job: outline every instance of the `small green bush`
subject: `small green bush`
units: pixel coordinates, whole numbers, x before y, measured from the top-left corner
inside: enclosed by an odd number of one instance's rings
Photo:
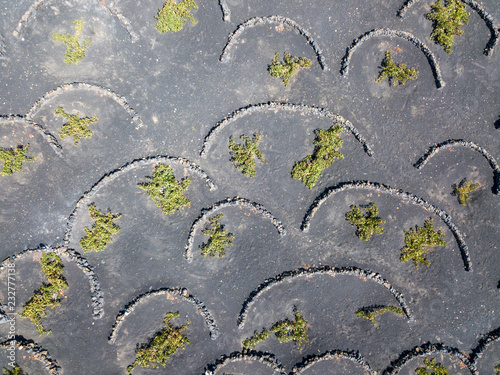
[[[381,68],[382,70],[375,82],[380,82],[387,78],[394,88],[399,84],[405,85],[407,80],[415,80],[419,72],[414,69],[409,69],[406,64],[396,64],[393,60],[390,52],[386,50],[384,60],[382,61]]]
[[[379,328],[379,324],[376,320],[376,316],[377,317],[388,312],[391,312],[399,315],[403,315],[404,313],[402,309],[392,306],[385,306],[381,307],[377,306],[378,307],[364,308],[360,309],[356,312],[356,316],[360,318],[364,318],[370,320],[374,324],[377,329]]]
[[[86,235],[80,240],[80,244],[84,252],[92,251],[97,252],[104,250],[108,243],[112,241],[112,236],[120,231],[120,228],[113,222],[123,216],[120,214],[114,215],[110,212],[104,214],[96,208],[96,204],[92,203],[88,207],[90,213],[91,219],[95,221],[91,229],[84,227]]]
[[[3,168],[0,172],[0,176],[5,176],[12,175],[13,172],[21,171],[23,161],[27,161],[31,162],[35,160],[35,157],[30,157],[26,156],[28,151],[29,145],[28,143],[25,147],[21,145],[14,149],[0,149],[0,160],[4,162]]]
[[[155,168],[152,177],[146,177],[151,182],[138,184],[138,187],[146,191],[150,197],[155,203],[167,215],[173,214],[177,210],[181,211],[183,207],[190,206],[190,200],[187,199],[183,193],[189,186],[191,182],[191,178],[186,178],[179,182],[175,178],[172,168],[160,162]]]
[[[245,144],[239,144],[235,143],[233,137],[230,138],[229,145],[229,149],[231,153],[231,160],[237,169],[242,171],[245,176],[250,177],[255,177],[256,171],[256,166],[255,157],[265,164],[267,164],[262,153],[258,148],[258,145],[263,134],[254,134],[253,139],[252,139],[245,135],[241,135],[240,138]]]
[[[274,56],[270,66],[269,64],[268,70],[272,77],[282,78],[285,86],[287,86],[289,82],[291,77],[297,73],[300,69],[305,68],[309,68],[312,63],[310,59],[304,57],[300,58],[292,55],[286,51],[284,54],[283,62],[278,61],[279,53],[278,51]]]
[[[204,257],[208,255],[211,257],[215,257],[217,254],[222,259],[225,255],[225,246],[233,246],[232,241],[235,237],[226,230],[225,231],[219,221],[223,216],[223,214],[219,214],[209,219],[210,224],[212,228],[207,228],[202,231],[203,235],[207,235],[210,236],[208,243],[204,244],[201,249],[201,252]]]
[[[409,260],[413,261],[414,265],[418,268],[421,263],[429,267],[431,263],[423,255],[434,250],[429,248],[439,246],[446,246],[446,242],[442,239],[445,235],[440,231],[435,231],[433,224],[433,220],[430,218],[425,221],[424,227],[416,227],[416,229],[405,230],[405,247],[401,251],[401,256],[400,258],[401,262],[405,262]]]
[[[343,141],[340,137],[340,135],[344,129],[339,123],[326,130],[316,130],[315,133],[317,137],[313,142],[315,149],[312,155],[308,155],[302,160],[296,163],[292,170],[291,174],[293,179],[300,179],[311,190],[322,176],[322,171],[330,166],[337,159],[344,159],[343,154],[338,150],[342,147]]]
[[[437,0],[435,4],[431,6],[432,12],[426,15],[429,20],[433,21],[433,31],[431,34],[431,38],[438,44],[444,47],[445,51],[448,53],[452,53],[452,49],[454,42],[454,36],[464,34],[463,30],[460,29],[464,24],[468,24],[468,19],[469,13],[466,12],[465,5],[459,0],[446,0],[446,6],[441,6],[441,0]]]
[[[251,337],[247,339],[242,342],[243,347],[249,349],[254,349],[259,342],[264,342],[269,336],[270,335],[270,331],[265,329],[263,331],[259,333],[257,332]]]
[[[5,368],[3,368],[3,374],[6,375],[25,375],[25,372],[17,365],[11,370],[9,370]]]
[[[351,206],[351,211],[346,213],[346,219],[353,225],[357,226],[356,235],[361,239],[366,241],[370,240],[371,236],[375,233],[380,234],[384,233],[385,230],[382,226],[387,222],[378,217],[379,212],[378,208],[375,204],[371,204],[366,210],[366,215],[364,215],[358,207],[354,205]]]
[[[73,141],[75,146],[77,146],[81,138],[90,138],[93,133],[87,126],[98,121],[98,117],[94,116],[89,118],[79,118],[80,114],[78,111],[76,115],[71,115],[64,111],[63,107],[58,107],[55,111],[55,115],[59,115],[69,121],[63,125],[59,134],[61,138],[65,138],[73,135]]]
[[[459,203],[462,205],[466,205],[467,201],[471,200],[469,193],[470,193],[477,189],[481,187],[482,186],[478,183],[472,181],[468,181],[464,179],[459,185],[460,186],[455,187],[455,194],[457,195]]]
[[[190,321],[188,320],[186,324],[178,328],[173,326],[170,322],[173,319],[179,316],[179,312],[175,313],[166,313],[164,320],[164,329],[156,334],[150,341],[148,344],[136,350],[136,358],[132,365],[127,367],[127,373],[130,374],[135,367],[138,366],[145,368],[153,367],[166,366],[166,362],[169,357],[174,354],[180,349],[185,349],[186,346],[190,344],[190,340],[181,334],[189,325]]]
[[[169,31],[176,32],[180,31],[182,29],[185,22],[190,21],[194,24],[198,24],[192,15],[190,9],[196,10],[198,8],[194,0],[185,0],[178,3],[174,0],[167,0],[159,11],[157,16],[154,16],[158,22],[153,25],[159,33],[165,33]]]
[[[497,375],[500,375],[500,365],[498,365],[495,367],[495,371],[497,371]]]
[[[443,366],[439,363],[435,364],[435,358],[433,358],[431,362],[427,357],[425,360],[424,358],[424,363],[432,372],[428,371],[425,367],[420,367],[415,370],[417,375],[449,375],[449,371]]]
[[[72,24],[75,24],[75,35],[58,33],[53,35],[53,41],[59,42],[63,42],[67,47],[65,54],[65,62],[69,67],[73,62],[76,66],[85,56],[85,49],[92,44],[87,38],[84,38],[83,42],[84,43],[80,44],[80,39],[82,35],[83,25],[84,24],[83,20],[74,20]]]
[[[41,260],[41,269],[44,275],[47,277],[48,283],[43,285],[31,298],[26,304],[20,314],[21,317],[30,319],[35,326],[40,335],[53,332],[44,328],[41,322],[41,318],[47,317],[45,310],[49,307],[53,308],[60,305],[60,301],[64,294],[64,289],[68,289],[68,284],[62,275],[63,269],[62,259],[54,253],[44,253]]]

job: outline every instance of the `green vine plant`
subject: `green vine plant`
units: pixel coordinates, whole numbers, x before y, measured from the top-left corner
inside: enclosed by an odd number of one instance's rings
[[[80,239],[80,244],[84,252],[92,251],[97,252],[104,250],[109,242],[112,242],[112,236],[118,233],[121,229],[113,222],[122,216],[121,214],[113,215],[109,210],[107,214],[103,214],[102,211],[97,209],[95,204],[93,203],[88,206],[91,219],[95,221],[91,229],[84,227],[84,229],[86,236]]]
[[[167,215],[174,214],[176,210],[181,211],[183,207],[190,206],[190,202],[183,193],[189,186],[191,182],[191,178],[186,178],[179,182],[175,178],[172,168],[160,162],[155,168],[152,177],[145,177],[151,182],[138,184],[139,188],[146,190],[148,194],[157,206],[161,208],[163,213]]]
[[[268,70],[271,76],[278,78],[282,78],[285,86],[289,85],[290,78],[294,75],[301,69],[307,69],[311,66],[312,62],[310,59],[304,57],[300,57],[293,56],[287,52],[284,53],[283,62],[278,61],[279,52],[275,53],[275,54],[271,63],[269,66]]]
[[[449,371],[443,366],[439,363],[435,363],[435,358],[433,358],[430,362],[428,358],[427,357],[424,361],[425,366],[429,368],[432,372],[428,370],[428,369],[424,367],[420,367],[416,369],[415,370],[416,374],[419,375],[449,375]]]
[[[356,205],[351,205],[351,211],[346,213],[346,218],[351,225],[355,225],[357,227],[356,234],[359,238],[365,241],[369,241],[372,235],[376,233],[380,234],[384,233],[385,229],[381,226],[385,225],[386,221],[378,217],[379,212],[378,208],[373,202],[370,206],[365,209],[366,213],[365,215]]]
[[[26,375],[26,374],[22,369],[20,366],[17,365],[10,370],[9,370],[5,368],[2,369],[4,375]]]
[[[496,366],[495,369],[495,371],[498,373],[495,375],[500,375],[500,364]]]
[[[433,21],[433,30],[430,37],[438,44],[444,47],[445,51],[448,53],[452,53],[452,49],[454,42],[454,36],[463,34],[465,32],[461,28],[464,24],[468,24],[468,19],[469,13],[466,12],[465,4],[458,0],[446,0],[446,6],[441,6],[441,0],[437,0],[435,4],[431,6],[432,12],[426,15],[427,19]]]
[[[231,161],[238,170],[241,170],[244,175],[248,177],[255,177],[256,173],[256,164],[255,157],[257,157],[262,163],[267,164],[261,151],[259,150],[258,145],[263,134],[254,134],[252,139],[244,134],[239,137],[245,143],[239,144],[234,141],[233,137],[230,138],[229,143],[229,148],[231,155]]]
[[[400,65],[395,63],[392,58],[391,53],[392,52],[386,51],[385,56],[381,64],[381,68],[382,70],[376,80],[376,82],[381,82],[387,77],[390,84],[391,83],[394,88],[399,84],[405,85],[407,80],[415,80],[419,72],[415,69],[406,68],[408,67],[404,63]]]
[[[55,114],[60,116],[69,121],[62,126],[59,136],[62,138],[73,136],[73,142],[75,146],[77,146],[81,138],[89,138],[93,135],[92,131],[87,126],[98,121],[98,117],[94,116],[89,118],[79,118],[80,114],[78,111],[76,115],[72,115],[64,111],[63,107],[59,106],[55,111]]]
[[[28,151],[29,145],[28,143],[25,147],[21,145],[14,149],[8,149],[0,148],[0,159],[4,164],[2,169],[0,172],[0,176],[7,176],[12,174],[21,170],[23,161],[31,162],[35,160],[35,157],[29,157],[26,155]]]
[[[46,317],[46,309],[49,307],[53,308],[60,305],[61,300],[64,295],[64,289],[68,289],[68,284],[62,275],[63,271],[63,266],[61,258],[54,253],[43,253],[41,261],[41,268],[42,272],[47,278],[48,283],[41,286],[26,304],[20,314],[21,317],[30,319],[35,326],[39,334],[48,334],[53,331],[47,330],[42,325],[41,319]]]
[[[265,341],[269,337],[271,333],[275,333],[276,337],[280,343],[284,343],[294,341],[298,349],[301,351],[303,343],[309,343],[307,328],[308,324],[304,319],[301,313],[295,308],[294,311],[295,317],[295,321],[291,321],[288,319],[275,323],[270,330],[264,329],[261,333],[257,332],[251,337],[243,341],[242,345],[247,349],[254,349],[258,343]]]
[[[481,187],[481,185],[480,184],[473,181],[467,180],[465,179],[461,181],[459,185],[455,187],[454,193],[457,197],[460,204],[465,206],[466,204],[467,206],[467,201],[471,200],[471,198],[469,194],[470,193]]]
[[[233,246],[232,240],[234,239],[234,236],[226,230],[225,231],[219,221],[223,216],[223,214],[219,214],[209,219],[210,224],[212,228],[207,228],[202,231],[203,235],[208,235],[210,237],[207,243],[202,245],[201,250],[203,257],[209,256],[214,258],[217,254],[222,259],[225,255],[225,248],[228,246]]]
[[[186,324],[180,327],[175,327],[169,322],[180,315],[178,312],[174,313],[170,312],[165,314],[164,323],[164,329],[159,332],[151,339],[149,343],[136,350],[136,358],[133,364],[127,367],[127,373],[130,374],[136,366],[147,368],[152,367],[157,369],[160,365],[164,367],[166,366],[166,362],[170,356],[174,355],[179,349],[185,349],[185,347],[191,343],[189,339],[181,334],[189,325],[190,321],[188,320]]]
[[[372,322],[378,330],[380,326],[376,319],[377,317],[386,313],[391,312],[398,315],[403,315],[404,313],[402,309],[397,307],[391,306],[375,306],[371,307],[367,307],[359,309],[356,313],[356,316],[360,318],[364,318]]]
[[[401,249],[401,254],[400,258],[401,262],[407,262],[408,260],[412,260],[417,269],[421,263],[428,267],[430,266],[430,261],[423,255],[435,250],[431,247],[442,246],[447,246],[446,242],[442,239],[445,235],[440,231],[435,231],[432,218],[428,218],[425,222],[423,227],[416,226],[416,229],[405,230],[405,247]]]
[[[65,62],[69,67],[73,62],[76,66],[85,56],[85,49],[92,44],[87,38],[84,38],[82,44],[80,44],[84,24],[83,20],[75,20],[71,23],[75,24],[75,35],[58,33],[53,35],[53,41],[59,42],[63,42],[67,47],[65,54]]]
[[[197,24],[197,22],[192,15],[190,10],[192,9],[197,10],[198,8],[194,0],[185,0],[178,3],[174,0],[167,0],[159,11],[157,16],[155,16],[157,23],[153,25],[159,33],[165,33],[169,31],[176,32],[180,31],[188,20],[192,22],[192,24]]]
[[[313,142],[315,146],[314,152],[295,164],[292,170],[291,175],[293,179],[300,179],[305,185],[311,189],[315,186],[318,181],[322,176],[322,171],[330,166],[337,159],[344,159],[343,154],[338,150],[342,147],[343,141],[340,137],[340,135],[344,129],[341,125],[337,123],[327,130],[315,130],[316,138]]]

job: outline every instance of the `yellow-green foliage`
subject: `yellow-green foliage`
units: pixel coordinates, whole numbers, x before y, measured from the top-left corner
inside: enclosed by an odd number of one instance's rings
[[[11,370],[9,370],[5,368],[3,368],[3,374],[6,375],[25,375],[24,371],[17,365]]]
[[[190,206],[190,201],[184,196],[183,191],[187,189],[191,182],[191,178],[186,178],[179,182],[175,178],[172,168],[160,162],[155,168],[152,177],[145,177],[151,182],[138,184],[138,187],[146,191],[150,197],[155,203],[167,215],[175,213],[176,209],[180,211],[183,207]]]
[[[112,241],[112,236],[120,231],[120,228],[113,222],[122,216],[121,214],[115,215],[108,211],[108,213],[104,214],[96,208],[96,204],[92,203],[88,207],[90,213],[91,219],[95,221],[91,229],[84,227],[86,235],[80,240],[80,244],[84,252],[92,251],[96,252],[104,250],[108,243]]]
[[[245,144],[239,144],[235,143],[233,137],[230,138],[229,145],[229,149],[231,152],[231,160],[237,169],[242,171],[245,176],[250,177],[255,177],[256,171],[256,166],[255,157],[265,164],[267,164],[262,153],[258,148],[258,145],[263,134],[254,134],[253,139],[252,139],[245,135],[241,135],[240,138]]]
[[[435,358],[433,358],[431,362],[428,358],[424,359],[424,363],[432,372],[428,371],[425,367],[420,367],[415,370],[417,374],[418,375],[449,375],[449,371],[443,366],[439,363],[435,364]]]
[[[285,86],[287,86],[292,76],[297,73],[299,69],[304,68],[309,68],[312,63],[310,59],[304,57],[300,58],[292,55],[286,51],[284,54],[283,62],[278,61],[279,53],[278,51],[274,56],[271,64],[268,69],[268,70],[272,77],[282,78]]]
[[[178,3],[174,0],[167,0],[159,11],[157,16],[154,16],[158,22],[153,25],[159,33],[165,33],[169,31],[176,32],[180,31],[182,29],[185,22],[190,21],[194,24],[198,24],[192,15],[190,9],[196,10],[198,8],[194,0],[185,0]]]
[[[416,227],[416,229],[405,230],[405,247],[401,251],[401,256],[400,258],[401,262],[405,262],[409,260],[413,261],[414,265],[418,268],[421,263],[429,267],[431,262],[425,258],[423,255],[434,250],[429,248],[439,246],[446,246],[446,242],[442,239],[445,235],[440,231],[435,231],[433,224],[433,220],[430,218],[425,221],[424,227]]]
[[[0,172],[0,176],[5,176],[10,175],[14,172],[20,171],[22,168],[22,161],[34,161],[36,157],[30,157],[26,156],[30,144],[25,145],[23,148],[22,144],[15,149],[0,149],[0,160],[4,162],[3,168]]]
[[[351,206],[351,211],[346,213],[346,219],[353,225],[357,225],[356,235],[361,239],[366,241],[370,240],[371,236],[375,233],[380,234],[384,233],[385,230],[382,226],[387,222],[378,217],[379,212],[378,208],[375,204],[371,204],[366,210],[366,215],[364,215],[358,207],[354,205]]]
[[[500,375],[500,365],[498,365],[495,367],[495,371],[497,371],[497,375]]]
[[[466,13],[465,4],[458,0],[446,0],[446,6],[441,6],[441,0],[437,0],[435,4],[431,6],[432,12],[426,15],[429,20],[433,21],[433,32],[431,33],[431,37],[437,44],[442,45],[447,53],[452,53],[452,49],[454,42],[454,36],[463,34],[462,26],[468,23],[468,19],[469,13]]]
[[[90,138],[93,133],[87,126],[98,121],[98,117],[94,116],[89,118],[79,118],[80,114],[78,111],[76,115],[72,115],[64,111],[63,107],[58,107],[55,111],[55,115],[59,115],[69,121],[63,125],[59,134],[61,138],[65,138],[73,135],[73,141],[76,147],[79,142],[81,138]]]
[[[25,318],[29,318],[36,327],[40,335],[44,333],[51,333],[51,330],[47,330],[42,326],[41,318],[47,317],[45,310],[49,307],[53,308],[60,305],[60,301],[64,294],[63,290],[68,288],[68,284],[62,275],[63,271],[63,266],[61,258],[54,253],[44,253],[41,260],[41,269],[43,273],[47,278],[48,283],[44,284],[40,289],[36,291],[30,300],[26,304],[19,316]]]
[[[300,351],[302,347],[303,342],[309,343],[307,331],[307,326],[308,324],[304,319],[301,313],[296,309],[294,310],[295,316],[295,321],[291,321],[288,319],[278,322],[272,326],[273,327],[269,330],[264,329],[261,333],[256,333],[248,339],[244,340],[242,344],[246,348],[254,348],[259,343],[264,341],[269,337],[270,333],[274,333],[280,343],[285,343],[290,341],[294,341]]]
[[[226,230],[224,230],[219,221],[223,216],[223,214],[219,214],[209,219],[210,224],[212,228],[207,228],[202,231],[203,235],[206,235],[210,236],[208,243],[204,244],[201,249],[201,252],[203,256],[209,255],[210,257],[214,257],[218,254],[221,259],[225,256],[225,246],[233,246],[232,241],[235,237]]]
[[[375,82],[380,82],[387,78],[392,85],[394,87],[400,84],[406,85],[405,84],[407,80],[415,80],[419,72],[414,69],[409,69],[406,64],[396,64],[393,60],[390,52],[386,50],[384,60],[382,61],[381,68],[382,70]]]
[[[316,138],[312,143],[316,146],[312,155],[308,155],[302,160],[296,163],[292,170],[291,174],[293,179],[301,179],[304,184],[311,189],[312,189],[322,176],[322,171],[330,166],[337,159],[344,159],[343,154],[338,150],[342,147],[343,141],[340,137],[340,135],[344,129],[339,123],[326,130],[315,130]]]
[[[455,187],[455,193],[457,196],[460,204],[462,205],[466,205],[468,200],[471,200],[469,193],[481,187],[482,186],[478,183],[471,181],[463,180],[460,184],[459,186]]]
[[[364,308],[361,309],[356,312],[356,316],[360,318],[364,318],[370,320],[378,330],[380,324],[376,321],[376,317],[388,312],[392,312],[399,315],[403,315],[404,313],[402,309],[392,306],[385,306],[381,307],[377,306],[378,307]]]
[[[92,44],[87,38],[84,38],[83,42],[84,43],[80,44],[80,39],[82,35],[83,25],[84,24],[83,20],[74,20],[72,24],[75,24],[75,35],[58,33],[53,35],[53,40],[57,42],[63,42],[67,47],[65,54],[65,61],[68,66],[72,64],[78,65],[81,60],[85,57],[85,49]]]
[[[185,349],[186,345],[190,345],[190,340],[181,334],[189,325],[189,321],[184,325],[178,328],[173,326],[170,322],[173,319],[179,316],[179,312],[175,313],[166,313],[164,320],[164,324],[165,328],[153,337],[148,344],[136,350],[136,358],[133,364],[127,367],[127,373],[131,373],[133,369],[137,366],[148,368],[151,366],[157,369],[160,365],[165,366],[168,358],[180,349]]]

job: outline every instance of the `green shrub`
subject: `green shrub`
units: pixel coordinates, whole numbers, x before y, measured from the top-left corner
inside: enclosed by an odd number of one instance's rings
[[[434,231],[433,220],[430,218],[425,221],[424,227],[420,227],[416,226],[416,229],[405,230],[405,247],[401,251],[401,256],[400,258],[401,262],[405,262],[409,260],[413,261],[414,265],[418,268],[421,263],[429,267],[431,263],[424,256],[424,254],[433,251],[430,247],[442,246],[446,246],[446,242],[442,239],[445,235],[440,231]]]
[[[191,178],[186,178],[179,182],[175,178],[172,168],[160,162],[155,168],[152,177],[146,177],[151,182],[138,184],[138,187],[146,191],[150,197],[155,203],[167,215],[173,214],[177,210],[181,211],[182,207],[190,206],[190,200],[187,199],[183,193],[189,186],[191,182]]]
[[[229,145],[229,149],[231,153],[231,160],[237,169],[242,171],[245,176],[250,177],[255,177],[256,171],[256,166],[255,157],[265,164],[267,164],[262,153],[258,148],[258,147],[262,134],[254,135],[252,139],[245,135],[241,135],[240,138],[245,144],[239,144],[235,143],[233,137],[230,138]]]
[[[83,42],[84,43],[80,44],[80,39],[82,35],[83,25],[84,24],[83,20],[74,20],[72,24],[75,24],[75,35],[58,33],[59,34],[53,34],[53,41],[59,42],[63,42],[67,47],[65,54],[65,61],[68,66],[72,64],[78,65],[81,60],[85,57],[85,49],[92,44],[87,38],[84,38]]]
[[[264,329],[263,331],[259,333],[257,332],[251,337],[243,341],[243,347],[249,349],[254,349],[258,343],[263,342],[268,338],[270,334],[269,330]]]
[[[384,233],[385,230],[382,226],[387,222],[378,217],[379,212],[378,208],[375,204],[371,204],[366,210],[366,215],[364,215],[358,207],[354,205],[351,206],[351,211],[346,213],[346,218],[350,223],[352,225],[357,225],[356,235],[361,239],[366,241],[370,240],[371,236],[375,233],[380,234]]]
[[[433,358],[431,362],[428,358],[424,359],[424,363],[432,372],[429,371],[424,367],[417,368],[415,371],[416,371],[417,375],[449,375],[449,371],[443,366],[439,363],[435,364],[435,358]]]
[[[190,344],[190,340],[181,334],[190,324],[189,319],[186,324],[178,328],[173,326],[170,322],[173,319],[179,316],[179,312],[175,313],[166,313],[164,320],[164,329],[159,332],[152,338],[148,344],[136,350],[136,358],[132,365],[127,367],[127,373],[131,373],[133,369],[137,366],[148,368],[151,366],[158,369],[159,365],[165,366],[168,358],[180,349],[185,349],[186,346]]]
[[[5,368],[2,369],[4,375],[25,375],[25,372],[17,365],[11,370],[9,370]]]
[[[381,68],[382,70],[375,82],[380,82],[387,78],[394,88],[399,84],[405,85],[407,80],[415,80],[419,72],[414,69],[409,69],[406,64],[396,64],[393,60],[390,52],[386,50],[384,60],[382,61]]]
[[[21,171],[23,161],[27,161],[31,162],[35,160],[35,157],[30,157],[26,156],[28,151],[29,145],[28,143],[25,147],[21,145],[14,149],[0,149],[0,160],[4,162],[3,168],[0,172],[0,176],[5,176],[12,175],[13,172]]]
[[[339,123],[326,130],[316,130],[315,133],[317,137],[313,142],[315,149],[312,155],[308,155],[302,160],[296,163],[292,170],[291,174],[293,179],[300,179],[311,190],[322,176],[322,171],[330,166],[337,159],[344,159],[343,155],[339,150],[342,146],[343,141],[340,137],[340,135],[344,129]]]
[[[190,21],[194,24],[198,24],[192,15],[190,9],[196,10],[198,8],[194,0],[185,0],[178,3],[174,0],[167,0],[159,11],[157,16],[154,16],[158,22],[153,25],[159,33],[165,33],[169,31],[176,32],[180,31],[182,29],[185,22]]]
[[[291,77],[297,73],[301,68],[309,68],[312,63],[310,59],[304,57],[300,58],[292,55],[286,51],[284,54],[283,62],[278,61],[279,53],[278,51],[274,56],[271,64],[268,69],[268,70],[272,77],[282,78],[285,86],[287,86],[289,82]]]
[[[30,319],[35,326],[40,335],[53,332],[44,328],[41,322],[41,318],[47,317],[45,310],[49,307],[53,308],[60,305],[61,298],[64,296],[64,289],[68,289],[68,284],[62,275],[63,269],[62,259],[54,253],[44,253],[41,260],[41,269],[43,273],[47,278],[48,282],[40,287],[26,304],[20,314],[21,317]]]
[[[360,309],[356,312],[356,316],[360,318],[364,318],[370,320],[378,330],[379,325],[375,318],[388,312],[391,312],[399,315],[403,315],[404,313],[402,309],[392,306],[384,306],[380,307],[379,306],[375,307],[365,308]]]
[[[447,53],[452,53],[452,49],[454,42],[454,36],[463,34],[462,26],[468,23],[468,19],[469,13],[466,12],[465,5],[459,0],[446,0],[446,6],[441,6],[441,0],[437,0],[435,4],[431,6],[432,12],[426,15],[429,20],[433,21],[433,32],[431,33],[431,37],[437,44],[442,45]]]
[[[468,181],[464,179],[459,185],[460,186],[455,187],[455,194],[457,195],[459,203],[462,205],[466,205],[467,201],[471,200],[469,193],[470,193],[477,189],[481,187],[482,186],[478,183],[472,181]]]
[[[76,115],[71,115],[64,111],[63,107],[58,107],[55,111],[55,115],[59,115],[69,121],[63,125],[59,134],[61,138],[65,138],[73,135],[73,141],[75,146],[77,146],[81,138],[90,138],[93,133],[87,126],[98,121],[98,118],[95,116],[88,118],[79,118],[80,114],[78,111]]]
[[[209,255],[210,257],[214,257],[218,254],[221,259],[225,256],[225,246],[233,246],[232,241],[235,237],[226,230],[224,230],[219,221],[223,216],[223,214],[219,214],[209,219],[210,224],[212,228],[207,228],[202,231],[203,235],[207,235],[210,236],[208,243],[204,244],[201,249],[201,252],[203,256]]]
[[[92,203],[88,207],[90,213],[91,219],[95,221],[91,229],[84,227],[86,235],[80,240],[80,244],[84,252],[92,251],[96,252],[104,250],[108,243],[112,241],[112,236],[120,231],[120,228],[113,222],[122,216],[122,214],[114,215],[110,212],[104,214],[96,208],[96,204]]]
[[[498,365],[495,367],[495,371],[497,371],[497,375],[500,375],[500,365]]]

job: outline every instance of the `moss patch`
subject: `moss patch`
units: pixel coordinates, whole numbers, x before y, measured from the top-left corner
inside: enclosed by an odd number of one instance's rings
[[[256,333],[248,339],[244,340],[242,344],[246,348],[254,348],[259,343],[264,341],[269,337],[270,333],[274,333],[280,343],[284,343],[294,341],[299,350],[302,350],[303,343],[309,343],[307,331],[307,326],[308,324],[304,319],[301,313],[296,309],[294,310],[295,316],[295,321],[291,321],[288,319],[278,322],[272,326],[273,327],[269,330],[264,329],[261,333]]]
[[[41,323],[41,318],[47,317],[45,310],[49,307],[53,308],[60,305],[60,301],[64,294],[64,289],[68,289],[68,284],[62,275],[63,269],[62,259],[54,253],[44,253],[41,260],[41,269],[43,273],[47,278],[48,283],[45,284],[38,290],[34,294],[24,307],[20,315],[22,318],[29,318],[36,328],[40,335],[53,332],[50,330],[46,330]]]
[[[433,358],[431,362],[427,357],[424,361],[425,366],[427,366],[432,372],[427,370],[429,369],[424,367],[420,367],[415,370],[416,374],[419,375],[449,375],[449,371],[443,366],[439,363],[435,364],[435,358]]]
[[[136,358],[133,364],[127,367],[127,373],[131,373],[136,366],[147,368],[152,367],[157,369],[160,365],[165,366],[168,358],[180,349],[185,349],[186,345],[190,345],[190,340],[181,334],[189,325],[189,321],[184,325],[180,327],[175,327],[169,322],[173,319],[179,316],[179,312],[175,313],[166,313],[164,320],[164,329],[156,334],[150,341],[148,344],[136,350]]]
[[[87,207],[90,213],[91,219],[95,221],[91,229],[84,227],[86,235],[80,240],[80,244],[84,252],[92,251],[96,252],[104,250],[108,243],[112,241],[112,236],[120,231],[120,228],[113,222],[122,216],[121,214],[115,215],[108,211],[108,213],[104,214],[95,207],[97,206],[93,203]]]
[[[84,23],[83,20],[74,20],[72,24],[75,24],[75,35],[58,33],[53,35],[53,41],[59,42],[63,42],[67,47],[65,54],[65,62],[68,66],[72,64],[78,65],[81,60],[85,57],[85,49],[92,44],[86,37],[80,45],[80,41],[82,34],[83,27]]]
[[[430,247],[442,246],[446,246],[446,242],[442,239],[445,235],[440,231],[435,231],[433,224],[433,220],[430,218],[425,221],[424,227],[416,227],[416,229],[405,230],[405,247],[401,251],[401,256],[400,258],[401,262],[405,262],[409,260],[413,261],[414,265],[418,268],[421,263],[429,267],[431,262],[425,258],[424,255],[434,250]]]
[[[165,33],[169,31],[176,32],[180,31],[183,27],[185,22],[190,21],[194,24],[198,24],[192,15],[190,10],[192,9],[196,10],[198,8],[194,0],[185,0],[178,3],[174,0],[167,0],[159,11],[157,16],[155,16],[157,23],[153,25],[159,33]]]
[[[217,255],[222,259],[225,255],[225,247],[229,246],[233,246],[232,241],[235,237],[226,230],[225,231],[219,221],[223,216],[223,214],[219,214],[209,219],[210,224],[212,228],[207,228],[202,231],[203,235],[208,235],[210,237],[207,243],[202,246],[201,251],[203,257],[207,256],[214,257]]]
[[[287,52],[284,53],[283,62],[278,61],[279,53],[278,51],[274,56],[270,66],[269,64],[268,70],[272,77],[282,78],[285,86],[289,85],[290,78],[297,73],[300,69],[305,68],[309,68],[312,63],[310,59],[303,57],[301,58],[294,56]]]
[[[455,191],[454,192],[456,195],[460,204],[462,205],[466,205],[467,201],[471,200],[471,198],[468,193],[470,193],[477,189],[481,187],[481,185],[480,184],[473,181],[468,181],[464,178],[459,185],[460,186],[455,187]]]
[[[396,64],[393,60],[390,52],[386,50],[385,57],[380,65],[382,70],[376,80],[376,82],[380,82],[387,78],[394,88],[399,84],[405,85],[407,80],[415,80],[419,72],[414,69],[407,68],[407,64]]]
[[[356,235],[361,239],[366,241],[370,240],[371,236],[375,233],[380,234],[384,233],[385,230],[382,226],[387,222],[378,217],[379,212],[378,208],[375,204],[371,204],[366,210],[366,215],[361,212],[360,208],[354,205],[351,206],[351,211],[346,213],[346,219],[353,225],[357,226]]]
[[[59,134],[61,138],[65,138],[73,135],[73,141],[76,147],[77,146],[81,138],[90,138],[93,133],[87,126],[98,121],[98,117],[94,116],[89,118],[79,118],[80,114],[78,111],[76,115],[72,115],[64,111],[63,107],[58,107],[55,111],[55,115],[59,115],[69,121],[63,125]]]
[[[364,318],[370,320],[374,324],[377,329],[379,328],[379,324],[376,320],[377,317],[388,312],[391,312],[399,315],[403,315],[404,313],[402,309],[392,306],[375,306],[377,307],[361,308],[356,312],[356,316],[360,318]]]
[[[28,143],[25,147],[21,145],[14,149],[0,149],[0,160],[4,162],[3,168],[0,172],[0,176],[5,176],[12,175],[13,172],[21,171],[23,161],[27,161],[31,162],[35,160],[35,157],[29,157],[26,155],[28,151],[29,145]]]
[[[454,36],[463,34],[462,26],[468,23],[468,19],[469,13],[466,13],[465,4],[458,0],[446,0],[446,6],[441,6],[441,0],[437,0],[435,4],[431,6],[432,12],[426,15],[429,20],[433,21],[433,31],[431,34],[431,38],[438,44],[444,47],[445,51],[448,53],[452,53],[452,49],[454,42]]]
[[[250,177],[255,177],[256,173],[256,166],[255,157],[265,164],[267,164],[262,153],[258,148],[258,145],[263,134],[254,134],[253,139],[252,139],[245,135],[241,135],[240,139],[245,143],[241,144],[234,142],[233,136],[229,139],[229,149],[231,153],[231,160],[237,169],[242,171],[245,176]]]
[[[4,375],[23,375],[27,374],[22,370],[22,368],[16,365],[15,367],[10,370],[9,370],[5,368],[2,369]]]
[[[322,176],[322,171],[330,166],[337,159],[344,159],[343,154],[338,150],[342,147],[343,141],[340,136],[344,128],[338,123],[327,130],[315,130],[316,138],[313,142],[315,149],[312,155],[308,155],[302,160],[296,163],[292,170],[291,174],[293,179],[300,179],[311,190]]]
[[[175,178],[172,168],[160,162],[155,168],[152,177],[146,177],[151,182],[138,184],[138,187],[146,191],[150,197],[155,203],[167,215],[173,214],[177,210],[181,211],[183,207],[190,206],[190,202],[183,193],[189,186],[191,182],[191,178],[186,178],[179,182]]]

